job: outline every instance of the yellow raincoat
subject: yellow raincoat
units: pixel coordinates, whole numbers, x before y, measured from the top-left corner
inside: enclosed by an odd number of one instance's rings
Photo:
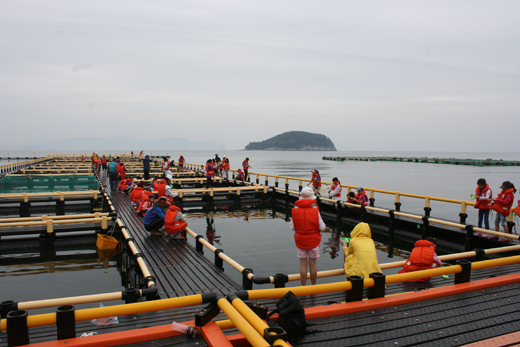
[[[378,264],[377,256],[375,246],[373,241],[371,238],[371,231],[369,225],[366,223],[358,223],[351,233],[351,240],[348,247],[342,247],[346,258],[344,266],[345,272],[345,277],[350,276],[357,275],[365,278],[369,278],[369,274],[373,272],[382,272]]]

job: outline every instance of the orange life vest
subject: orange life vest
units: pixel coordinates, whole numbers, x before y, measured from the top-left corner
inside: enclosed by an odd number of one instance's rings
[[[132,202],[135,203],[140,200],[143,194],[144,189],[142,187],[138,186],[137,187],[133,189],[130,197]]]
[[[185,163],[185,159],[181,156],[178,161],[180,165],[183,165]]]
[[[492,201],[490,200],[485,200],[477,199],[477,201],[473,207],[479,209],[484,210],[489,210],[491,209]],[[477,186],[476,191],[475,190],[477,197],[481,197],[485,196],[488,190],[490,190],[489,186],[490,185],[486,184],[485,188],[481,191],[480,187]],[[490,193],[489,199],[493,198],[492,197],[492,193]]]
[[[368,199],[364,201],[361,199],[364,197],[366,197],[366,192],[364,190],[360,193],[357,193],[354,198],[355,199],[360,201],[362,205],[365,205],[365,207],[368,203]]]
[[[417,271],[436,268],[438,264],[434,262],[435,246],[432,242],[425,240],[420,240],[415,243],[414,248],[411,253],[410,257],[405,263],[402,270],[398,272],[401,273]],[[424,279],[414,280],[409,282],[421,281],[425,281],[431,278],[422,278]]]
[[[174,220],[178,213],[181,213],[180,209],[176,206],[175,205],[171,205],[168,211],[166,212],[164,221],[165,231],[166,233],[171,234],[176,233],[184,229],[188,224],[185,222],[180,220],[176,221]]]
[[[313,187],[320,187],[321,185],[321,178],[319,174],[313,172],[311,182],[312,180]]]
[[[295,231],[295,235],[294,235],[296,246],[302,249],[312,249],[320,245],[322,236],[319,227],[319,209],[314,200],[308,199],[300,199],[295,202],[295,206],[292,210],[292,218]]]
[[[155,190],[159,191],[158,192],[158,197],[165,196],[166,196],[165,192],[166,184],[160,183],[159,183],[155,185]]]
[[[244,170],[248,170],[249,166],[249,162],[246,160],[244,160],[242,164],[242,165],[244,169]]]
[[[214,172],[213,165],[211,165],[207,163],[205,168],[206,170],[206,177],[212,177],[214,176]],[[212,167],[211,170],[209,169],[210,165]]]
[[[339,181],[335,184],[333,184],[331,190],[334,191],[339,185],[339,193],[336,194],[332,197],[341,197],[342,187],[341,188],[341,184]]]
[[[169,170],[170,165],[168,161],[164,161],[162,165],[162,167],[163,171],[168,170]]]
[[[514,190],[515,189],[511,188],[510,189],[503,191],[502,192],[498,194],[498,198],[504,200],[507,195],[510,194],[512,195],[511,200],[506,206],[502,203],[498,201],[494,201],[494,202],[491,206],[492,209],[503,215],[507,217],[510,213],[511,207],[513,205],[514,197]]]

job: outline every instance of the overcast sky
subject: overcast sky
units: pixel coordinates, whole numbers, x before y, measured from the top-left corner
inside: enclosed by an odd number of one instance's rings
[[[241,149],[251,141],[260,141],[286,131],[299,130],[325,134],[342,150],[516,151],[520,126],[520,1],[165,1],[46,1],[2,0],[0,4],[0,87],[1,147],[6,149],[24,142],[49,138],[132,136],[138,138],[184,137],[196,141],[213,140],[229,149]]]

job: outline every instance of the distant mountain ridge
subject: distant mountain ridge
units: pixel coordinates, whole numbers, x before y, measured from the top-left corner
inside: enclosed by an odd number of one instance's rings
[[[326,135],[300,131],[290,131],[275,136],[261,142],[251,142],[244,148],[247,150],[270,150],[277,151],[275,150],[306,151],[337,151],[337,150],[333,142]]]
[[[171,138],[155,139],[144,141],[129,137],[97,138],[80,137],[64,140],[55,141],[47,140],[36,141],[28,144],[22,150],[83,150],[90,149],[121,150],[138,152],[141,150],[166,150],[170,149],[181,150],[207,150],[220,149],[220,146],[213,141],[204,141],[196,142],[183,138]]]

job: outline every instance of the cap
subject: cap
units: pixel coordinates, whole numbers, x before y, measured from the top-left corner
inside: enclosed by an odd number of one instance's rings
[[[363,189],[364,188],[360,187],[356,190],[359,192],[363,191]]]
[[[167,202],[168,200],[166,196],[162,196],[158,198],[158,201],[162,201]]]
[[[149,155],[144,156],[147,157],[149,157]]]
[[[511,185],[512,184],[508,181],[504,181],[500,187],[500,189],[506,189],[510,187]]]
[[[314,191],[309,187],[304,187],[300,192],[300,194],[301,198],[306,199],[315,199]]]

